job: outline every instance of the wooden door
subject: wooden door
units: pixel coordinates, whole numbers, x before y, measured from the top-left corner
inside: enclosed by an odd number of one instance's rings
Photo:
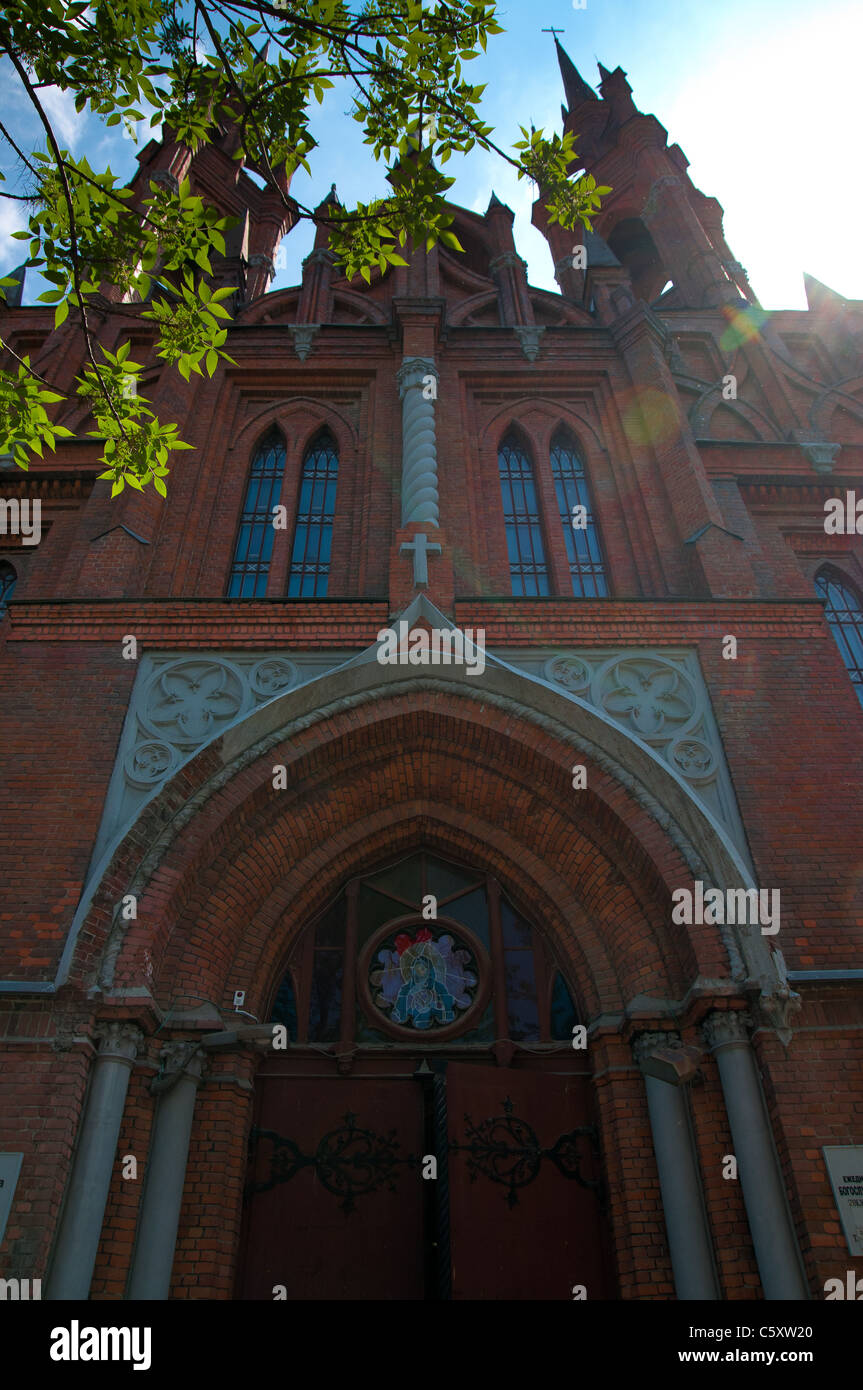
[[[589,1081],[581,1076],[454,1062],[436,1072],[446,1106],[434,1105],[430,1086],[417,1081],[414,1061],[403,1060],[403,1075],[368,1073],[346,1079],[331,1071],[268,1061],[262,1069],[249,1165],[245,1249],[239,1297],[272,1301],[275,1287],[284,1286],[288,1300],[570,1300],[575,1285],[584,1286],[588,1300],[612,1296],[606,1255],[595,1133],[591,1127]],[[440,1155],[436,1179],[423,1178],[423,1156]],[[449,1230],[449,1248],[440,1238]]]
[[[595,1132],[591,1125],[589,1081],[581,1076],[454,1063],[447,1068],[447,1104],[450,1139],[449,1172],[451,1235],[452,1298],[462,1300],[570,1300],[575,1286],[584,1286],[588,1301],[611,1296]]]
[[[424,1298],[423,1192],[419,1161],[423,1150],[423,1095],[409,1074],[403,1079],[352,1080],[330,1075],[269,1075],[262,1070],[256,1123],[252,1136],[246,1204],[246,1234],[239,1298],[272,1301],[275,1286],[285,1286],[287,1300],[415,1300]]]
[[[484,869],[448,860],[422,846],[345,883],[337,895],[296,939],[272,1000],[269,1021],[282,1027],[289,1046],[265,1059],[258,1074],[239,1297],[270,1300],[277,1285],[292,1299],[571,1299],[573,1286],[584,1286],[589,1299],[611,1296],[588,1069],[571,1044],[580,1013],[550,945]]]

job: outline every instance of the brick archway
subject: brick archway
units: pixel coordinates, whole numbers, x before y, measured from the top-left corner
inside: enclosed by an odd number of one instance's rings
[[[321,841],[347,848],[370,836],[388,801],[409,814],[412,801],[442,806],[466,827],[457,791],[483,767],[482,792],[472,811],[484,821],[483,842],[498,843],[505,863],[519,863],[526,836],[520,832],[515,808],[541,826],[548,839],[546,867],[532,876],[541,881],[551,866],[575,855],[573,835],[583,831],[626,882],[644,878],[637,894],[664,920],[671,889],[699,876],[722,886],[751,885],[748,873],[724,832],[668,766],[598,711],[512,669],[490,664],[479,691],[459,669],[442,667],[421,675],[366,660],[348,665],[255,711],[192,757],[144,808],[82,900],[67,946],[64,971],[110,995],[144,967],[139,954],[144,935],[150,952],[147,978],[158,980],[169,941],[192,903],[199,916],[207,885],[239,872],[247,885],[233,890],[246,915],[261,914],[271,932],[292,898],[303,913],[313,909],[332,857]],[[776,982],[770,952],[760,936],[742,929],[694,928],[687,940],[702,973]],[[301,848],[310,882],[302,886],[303,869],[278,849],[278,823],[284,815],[286,843]],[[252,824],[270,845],[268,867],[256,865],[246,844]],[[665,925],[655,938],[661,958],[673,959],[681,945]],[[376,800],[366,807],[354,768],[375,777]],[[136,923],[120,921],[119,902],[133,892],[140,904]],[[577,760],[589,768],[588,790],[572,791],[571,768]],[[277,763],[289,768],[289,788],[274,793],[271,770]],[[391,746],[405,750],[398,765],[383,771]],[[422,772],[438,769],[431,797]]]
[[[237,770],[191,811],[188,803],[169,821],[170,836],[164,836],[165,807],[153,802],[125,843],[92,909],[92,923],[131,889],[123,871],[144,843],[150,852],[139,861],[137,920],[103,931],[99,980],[113,997],[149,982],[158,998],[195,979],[206,997],[227,1002],[234,986],[265,994],[270,974],[288,946],[291,928],[279,924],[306,918],[321,906],[347,868],[362,867],[419,821],[431,825],[441,846],[474,845],[523,901],[538,899],[563,940],[590,954],[584,995],[600,1007],[619,1007],[648,980],[663,991],[679,989],[685,978],[729,974],[726,949],[715,927],[695,927],[685,939],[669,930],[671,889],[692,876],[692,868],[671,834],[614,777],[588,755],[580,754],[588,771],[588,790],[572,791],[573,749],[495,706],[440,691],[398,693],[367,707],[330,714]],[[286,790],[273,791],[273,767],[290,768]],[[160,845],[151,832],[158,826],[166,842]],[[96,963],[81,952],[81,967]]]
[[[101,1009],[114,1014],[141,1008],[146,997],[172,1030],[191,1035],[231,1024],[234,990],[244,989],[246,1012],[262,1019],[288,951],[298,934],[347,878],[388,855],[421,843],[485,866],[552,938],[587,1019],[601,1028],[589,1062],[596,1077],[633,1069],[621,1023],[633,1009],[658,1016],[679,1006],[700,980],[724,980],[727,992],[738,994],[721,930],[709,925],[683,932],[670,928],[670,893],[702,866],[720,882],[732,859],[719,836],[711,843],[707,818],[681,793],[675,818],[662,804],[675,795],[674,775],[596,712],[537,684],[533,708],[514,698],[532,683],[488,667],[480,693],[464,676],[443,669],[422,677],[361,662],[316,683],[317,706],[303,689],[271,701],[202,750],[149,804],[121,843],[91,905],[72,977],[80,987],[100,982]],[[176,1296],[202,1288],[196,1232],[209,1231],[221,1254],[206,1283],[210,1297],[230,1297],[240,1237],[244,1152],[259,1054],[245,1047],[211,1059],[208,1081],[196,1112],[188,1162],[199,1184],[185,1192],[175,1268]],[[606,1150],[614,1149],[622,1088],[605,1080],[597,1090]],[[611,1215],[619,1251],[631,1243],[633,1215],[623,1182],[616,1176]],[[649,1136],[641,1084],[636,1074],[626,1084],[625,1111]],[[137,918],[120,926],[113,909],[132,884],[138,891]],[[643,1189],[660,1223],[661,1203],[655,1178],[647,1174]],[[576,760],[587,768],[587,789],[575,792],[571,775]],[[275,766],[289,770],[283,791],[272,786]]]

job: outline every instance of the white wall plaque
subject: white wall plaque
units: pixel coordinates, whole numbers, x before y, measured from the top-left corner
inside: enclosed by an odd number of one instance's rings
[[[854,1256],[863,1256],[863,1146],[831,1146],[822,1148],[843,1230],[850,1254]]]
[[[2,1243],[23,1159],[23,1153],[0,1153],[0,1243]]]

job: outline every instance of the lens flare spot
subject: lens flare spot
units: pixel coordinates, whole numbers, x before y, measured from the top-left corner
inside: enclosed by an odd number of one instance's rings
[[[750,305],[744,308],[733,306],[725,306],[722,311],[728,321],[720,337],[720,347],[723,352],[732,352],[740,346],[757,338],[768,317],[767,312],[755,305]]]
[[[630,442],[636,446],[661,445],[673,439],[679,430],[679,420],[675,405],[667,395],[655,389],[646,388],[633,393],[633,398],[623,411],[622,421],[624,430]]]

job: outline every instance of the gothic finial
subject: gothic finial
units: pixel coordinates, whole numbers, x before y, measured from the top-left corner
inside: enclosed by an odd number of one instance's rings
[[[600,62],[596,63],[603,83],[610,78],[613,74]]]

